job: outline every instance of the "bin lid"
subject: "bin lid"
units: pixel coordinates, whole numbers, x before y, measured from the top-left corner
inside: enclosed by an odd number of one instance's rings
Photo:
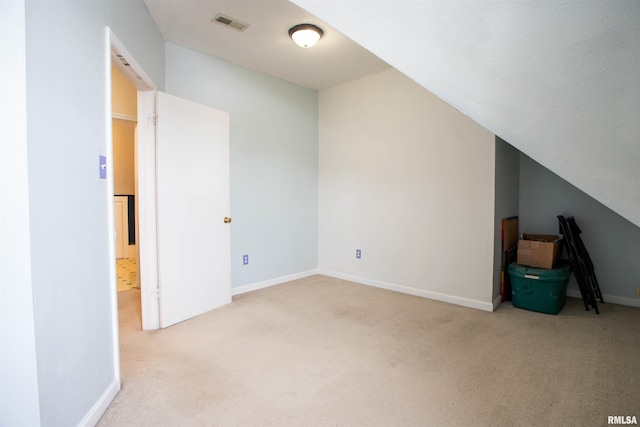
[[[508,273],[514,277],[525,278],[525,276],[533,276],[539,280],[552,281],[559,281],[567,279],[571,272],[569,263],[565,261],[559,261],[555,269],[546,269],[520,265],[514,262],[508,266]]]

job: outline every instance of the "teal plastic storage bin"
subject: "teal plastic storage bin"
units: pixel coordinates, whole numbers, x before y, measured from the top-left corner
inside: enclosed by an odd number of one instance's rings
[[[565,304],[566,294],[566,286],[568,282],[571,270],[569,264],[565,262],[559,262],[557,268],[551,269],[544,269],[520,265],[513,263],[509,265],[508,272],[511,278],[512,290],[512,302],[515,307],[544,313],[553,314],[559,313]]]

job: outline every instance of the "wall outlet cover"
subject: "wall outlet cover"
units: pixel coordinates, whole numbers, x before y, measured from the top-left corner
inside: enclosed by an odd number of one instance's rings
[[[361,259],[361,251],[362,250],[358,249],[356,251],[356,257],[357,259]]]
[[[248,255],[243,255],[243,265],[248,265],[249,263],[249,259]]]

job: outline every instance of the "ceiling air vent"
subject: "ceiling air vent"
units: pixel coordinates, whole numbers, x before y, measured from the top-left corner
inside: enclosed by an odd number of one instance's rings
[[[249,25],[228,16],[218,13],[212,21],[220,24],[234,29],[241,32],[245,30]]]

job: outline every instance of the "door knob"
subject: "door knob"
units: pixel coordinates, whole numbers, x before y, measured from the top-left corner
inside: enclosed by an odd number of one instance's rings
[[[232,219],[228,217],[225,217],[224,219],[224,223],[231,223]]]

